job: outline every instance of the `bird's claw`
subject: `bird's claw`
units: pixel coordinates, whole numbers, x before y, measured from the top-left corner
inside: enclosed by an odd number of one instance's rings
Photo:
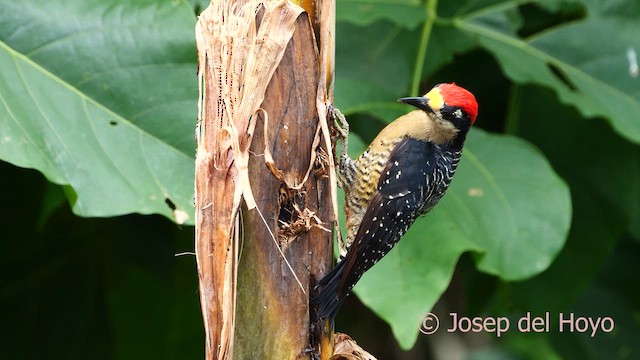
[[[328,108],[329,114],[333,121],[333,127],[337,134],[343,141],[347,139],[349,132],[349,125],[344,115],[340,111],[340,110],[336,108],[331,105],[330,104]]]

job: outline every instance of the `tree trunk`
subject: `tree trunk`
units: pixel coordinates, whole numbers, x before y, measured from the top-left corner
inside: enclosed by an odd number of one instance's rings
[[[304,13],[298,6],[282,1],[244,1],[216,0],[201,14],[196,31],[199,55],[200,102],[196,167],[196,248],[202,307],[206,334],[207,359],[304,359],[316,352],[319,330],[310,322],[309,296],[318,279],[330,269],[332,236],[337,210],[335,199],[335,174],[325,108],[332,101],[334,2],[330,1],[309,5]],[[309,14],[322,14],[320,19],[309,18]]]

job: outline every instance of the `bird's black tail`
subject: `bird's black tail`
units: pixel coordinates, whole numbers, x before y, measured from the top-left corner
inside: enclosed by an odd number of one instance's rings
[[[340,261],[330,272],[319,281],[317,287],[322,287],[321,291],[311,300],[311,304],[319,304],[318,314],[318,318],[323,319],[329,319],[332,323],[340,307],[344,301],[346,296],[338,296],[337,292],[344,269],[345,261]]]

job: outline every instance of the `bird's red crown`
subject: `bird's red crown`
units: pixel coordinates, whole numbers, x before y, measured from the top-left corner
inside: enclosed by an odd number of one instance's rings
[[[474,95],[467,90],[453,83],[444,83],[437,86],[447,106],[457,107],[463,110],[469,117],[472,123],[475,122],[478,112],[478,105]]]

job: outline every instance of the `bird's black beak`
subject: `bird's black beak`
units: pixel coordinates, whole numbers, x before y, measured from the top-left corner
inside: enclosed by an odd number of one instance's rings
[[[433,110],[429,104],[429,99],[424,97],[404,97],[406,98],[401,98],[397,100],[399,102],[411,105],[430,113],[435,113],[435,111]]]

